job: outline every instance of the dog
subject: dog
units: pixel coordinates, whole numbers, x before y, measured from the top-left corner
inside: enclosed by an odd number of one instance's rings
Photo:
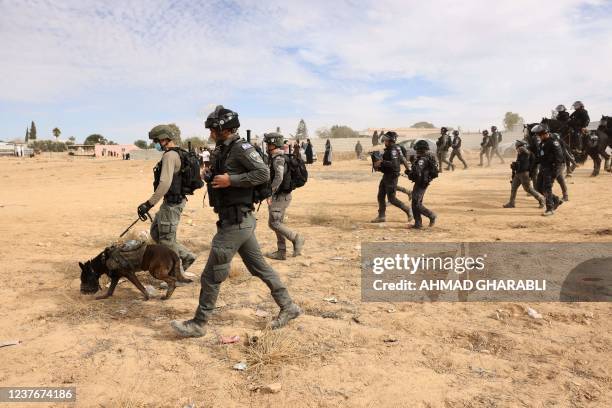
[[[104,274],[108,275],[111,280],[107,293],[96,297],[97,301],[112,296],[120,278],[125,277],[141,291],[146,301],[151,297],[136,276],[136,271],[147,271],[154,277],[167,283],[168,287],[165,295],[162,300],[169,299],[176,287],[176,282],[189,283],[193,281],[183,276],[181,270],[181,262],[177,254],[166,246],[153,244],[146,246],[139,269],[123,268],[109,269],[107,265],[113,247],[108,247],[94,258],[84,263],[78,262],[81,269],[81,277],[80,293],[85,294],[94,294],[100,290],[99,279]]]

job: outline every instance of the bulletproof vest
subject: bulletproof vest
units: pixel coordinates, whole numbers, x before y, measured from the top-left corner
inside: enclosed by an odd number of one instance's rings
[[[562,112],[558,112],[556,119],[562,122],[568,122],[570,117],[568,112],[564,111],[560,111]]]
[[[228,212],[235,212],[237,208],[253,209],[253,194],[254,192],[252,187],[246,187],[248,188],[230,186],[226,188],[218,189],[212,188],[212,179],[217,175],[221,175],[227,173],[226,163],[232,159],[232,154],[242,153],[236,149],[241,149],[240,145],[247,142],[241,139],[236,139],[228,145],[222,144],[216,146],[211,158],[211,176],[207,182],[207,188],[209,196],[209,203],[216,213],[222,215]]]
[[[284,161],[284,169],[282,181],[279,187],[278,192],[284,193],[288,193],[292,191],[291,184],[290,170],[289,165],[290,167],[289,161],[287,156],[283,154],[282,157]],[[270,160],[270,180],[274,180],[276,175],[275,170],[274,162],[278,156],[276,156]]]
[[[461,141],[462,143],[460,136],[455,136],[453,139],[452,143],[452,147],[455,149],[459,149],[461,146]]]
[[[400,155],[402,155],[402,152],[398,145],[394,144],[389,147],[385,148],[383,155],[383,161],[389,161],[393,164],[391,168],[385,167],[387,168],[382,168],[382,172],[386,174],[389,173],[394,173],[399,174],[401,167],[401,160]]]
[[[179,172],[173,174],[172,182],[168,191],[164,196],[164,200],[170,204],[177,204],[181,202],[186,197],[182,194],[181,177],[180,170]],[[161,159],[153,169],[154,176],[154,180],[153,185],[155,191],[160,183],[161,174],[162,170],[162,161]],[[171,150],[175,151],[180,155],[179,148],[172,148],[162,153],[165,154]]]
[[[564,161],[563,151],[560,142],[553,137],[551,137],[540,144],[538,158],[541,165],[545,167],[552,167],[559,163],[563,163]]]

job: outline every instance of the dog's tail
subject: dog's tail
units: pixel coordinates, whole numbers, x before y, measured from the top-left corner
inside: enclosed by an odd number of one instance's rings
[[[179,282],[185,283],[189,283],[193,282],[191,279],[187,278],[182,274],[181,267],[181,261],[179,257],[173,251],[173,257],[172,276],[174,276],[177,280]]]

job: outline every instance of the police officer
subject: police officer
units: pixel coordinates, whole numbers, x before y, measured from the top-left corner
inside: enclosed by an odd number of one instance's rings
[[[501,132],[499,132],[496,126],[491,126],[491,133],[490,137],[491,143],[491,149],[489,155],[490,153],[491,159],[492,158],[494,154],[500,159],[502,165],[504,162],[505,164],[504,160],[499,151],[499,144],[500,144],[502,140],[502,136]]]
[[[437,149],[437,154],[439,165],[439,172],[442,172],[443,168],[443,163],[447,164],[447,170],[454,170],[454,166],[447,159],[448,155],[448,151],[451,146],[451,142],[450,137],[448,134],[448,130],[445,126],[440,129],[440,134],[441,134],[436,143]]]
[[[557,166],[555,179],[559,184],[561,188],[564,202],[569,201],[568,190],[567,184],[565,178],[565,173],[566,167],[570,157],[567,147],[561,138],[559,134],[555,133],[551,133],[551,137],[558,142],[561,147],[563,154],[564,162],[558,166]]]
[[[569,124],[573,132],[572,145],[576,147],[579,150],[583,150],[583,139],[582,135],[586,130],[590,122],[590,118],[588,112],[581,101],[576,101],[572,106],[574,111],[569,118]]]
[[[293,302],[286,288],[277,274],[265,261],[255,235],[256,220],[253,214],[255,194],[259,191],[258,186],[264,185],[269,179],[269,169],[253,146],[240,137],[237,132],[240,125],[237,113],[219,105],[208,117],[205,123],[206,128],[210,129],[210,136],[217,144],[212,156],[211,174],[206,178],[210,203],[219,217],[217,224],[217,232],[212,240],[209,257],[201,277],[201,288],[198,306],[193,319],[185,321],[172,320],[171,325],[182,337],[199,337],[205,335],[205,326],[214,310],[221,283],[228,277],[232,258],[238,252],[249,272],[263,281],[268,287],[274,300],[280,308],[280,312],[270,325],[274,329],[282,327],[302,313],[301,309]]]
[[[407,173],[410,180],[414,182],[414,187],[412,191],[412,209],[415,222],[413,228],[422,229],[422,215],[429,217],[429,227],[435,226],[436,214],[430,210],[423,206],[423,201],[424,195],[431,181],[438,176],[438,166],[435,157],[429,153],[429,144],[424,140],[420,140],[415,143],[414,148],[416,151],[416,157],[411,169]]]
[[[466,161],[462,158],[461,148],[462,140],[459,134],[458,130],[453,130],[452,135],[453,133],[453,138],[451,144],[452,149],[449,161],[454,170],[453,160],[456,156],[463,164],[465,169],[469,168],[468,167]]]
[[[491,141],[488,130],[487,131],[486,129],[482,131],[483,138],[480,145],[481,146],[480,153],[480,162],[478,166],[483,166],[483,156],[486,157],[487,161],[487,167],[491,166],[490,165],[490,152],[492,144]]]
[[[267,199],[269,211],[268,226],[276,233],[277,239],[277,251],[266,254],[266,257],[277,260],[286,260],[286,239],[292,242],[294,250],[292,256],[300,256],[305,240],[301,235],[290,230],[283,222],[284,215],[292,200],[291,189],[291,181],[287,159],[282,149],[284,138],[280,133],[269,133],[264,135],[268,153],[271,158],[270,163],[270,172],[272,196]]]
[[[534,156],[528,149],[527,143],[524,141],[517,140],[515,146],[517,153],[517,159],[510,165],[513,172],[511,184],[511,193],[509,202],[503,205],[504,208],[514,208],[518,187],[522,185],[523,189],[529,194],[533,196],[539,202],[540,208],[543,208],[545,203],[544,197],[540,194],[532,187],[529,172],[532,165],[535,160]]]
[[[151,225],[150,232],[151,238],[157,243],[166,246],[174,251],[180,257],[182,270],[186,270],[192,265],[196,258],[194,254],[178,242],[176,237],[181,215],[186,203],[186,197],[182,192],[180,169],[181,169],[181,159],[177,147],[173,141],[181,136],[179,129],[174,125],[157,125],[149,133],[149,139],[153,140],[156,150],[163,151],[162,158],[154,168],[154,193],[150,198],[139,206],[137,210],[139,217],[144,218],[150,209],[163,199],[163,202],[155,216]]]
[[[397,139],[397,133],[389,130],[382,138],[385,148],[383,154],[382,159],[373,164],[375,169],[383,173],[379,186],[377,198],[379,207],[378,210],[378,216],[371,222],[378,223],[386,221],[386,199],[388,199],[389,203],[399,208],[406,213],[409,222],[412,220],[411,209],[396,197],[397,187],[402,163],[407,170],[409,168],[409,164],[399,146],[395,143]]]
[[[569,123],[570,116],[566,109],[565,105],[560,104],[555,108],[556,114],[556,119],[565,124]]]
[[[553,183],[556,177],[559,166],[564,163],[564,158],[561,144],[551,136],[546,126],[539,124],[530,129],[533,133],[540,137],[541,142],[538,150],[537,159],[540,165],[540,169],[538,175],[536,189],[539,193],[543,194],[545,198],[546,210],[542,215],[550,217],[562,202],[557,196],[553,194],[552,189]]]

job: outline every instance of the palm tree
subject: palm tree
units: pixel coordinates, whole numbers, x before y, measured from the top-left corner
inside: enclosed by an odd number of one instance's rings
[[[57,142],[61,133],[60,129],[56,127],[56,128],[53,129],[52,132],[55,138],[56,138],[56,142]]]

